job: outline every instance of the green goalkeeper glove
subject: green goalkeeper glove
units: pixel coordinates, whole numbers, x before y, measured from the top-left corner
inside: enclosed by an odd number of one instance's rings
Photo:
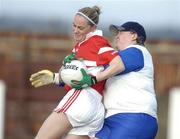
[[[65,63],[69,63],[73,60],[77,58],[76,57],[75,53],[73,53],[71,54],[66,56],[63,61],[63,65],[67,64]]]
[[[82,74],[83,76],[82,80],[78,81],[74,80],[70,81],[72,82],[71,87],[76,89],[80,89],[88,87],[93,85],[97,83],[97,80],[95,76],[88,75],[84,69],[81,69]]]
[[[31,75],[30,79],[29,79],[31,83],[31,85],[37,88],[38,87],[46,85],[53,83],[55,83],[54,78],[55,80],[55,73],[52,72],[48,70],[42,70],[38,72]]]

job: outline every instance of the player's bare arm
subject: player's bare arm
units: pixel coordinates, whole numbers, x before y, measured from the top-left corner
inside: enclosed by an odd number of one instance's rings
[[[101,81],[109,78],[110,77],[111,77],[125,70],[125,67],[120,57],[121,56],[116,56],[110,63],[108,68],[101,72],[98,72],[96,76],[96,80],[99,81]]]

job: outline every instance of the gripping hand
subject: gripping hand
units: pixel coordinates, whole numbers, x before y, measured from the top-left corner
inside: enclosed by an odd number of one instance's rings
[[[76,55],[75,57],[75,53],[71,53],[73,54],[68,55],[64,58],[63,65],[67,64],[65,63],[70,63],[71,61],[75,59]]]
[[[36,73],[32,74],[29,80],[30,80],[32,86],[37,87],[38,87],[50,84],[54,82],[54,78],[55,74],[52,72],[48,70],[42,70]]]
[[[82,80],[78,81],[74,80],[70,81],[72,82],[71,87],[76,89],[80,89],[91,86],[97,83],[97,80],[95,76],[88,75],[84,69],[81,69],[81,72],[83,76]]]

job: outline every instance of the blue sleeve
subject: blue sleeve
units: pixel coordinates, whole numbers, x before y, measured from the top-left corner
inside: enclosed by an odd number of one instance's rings
[[[126,50],[118,51],[118,53],[122,60],[125,67],[125,70],[122,72],[116,75],[119,75],[131,72],[132,71],[137,71],[141,70],[144,66],[144,58],[141,50],[137,48],[133,47],[129,47],[131,48],[124,49]],[[109,65],[104,65],[105,70]]]
[[[133,47],[129,47],[131,48],[124,49],[126,50],[118,51],[118,53],[121,58],[123,62],[125,67],[125,71],[121,72],[120,74],[128,73],[132,71],[137,71],[141,70],[144,66],[144,58],[141,50],[137,48]]]

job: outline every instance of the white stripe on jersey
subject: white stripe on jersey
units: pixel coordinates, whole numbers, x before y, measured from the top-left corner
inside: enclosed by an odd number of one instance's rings
[[[74,47],[72,51],[74,54],[76,51]]]
[[[114,52],[114,49],[110,47],[104,47],[100,48],[100,49],[98,53],[99,54],[101,54],[108,51],[112,51],[113,50]]]
[[[84,60],[82,61],[84,62],[86,66],[88,66],[92,67],[93,66],[97,66],[97,62],[96,61]]]

